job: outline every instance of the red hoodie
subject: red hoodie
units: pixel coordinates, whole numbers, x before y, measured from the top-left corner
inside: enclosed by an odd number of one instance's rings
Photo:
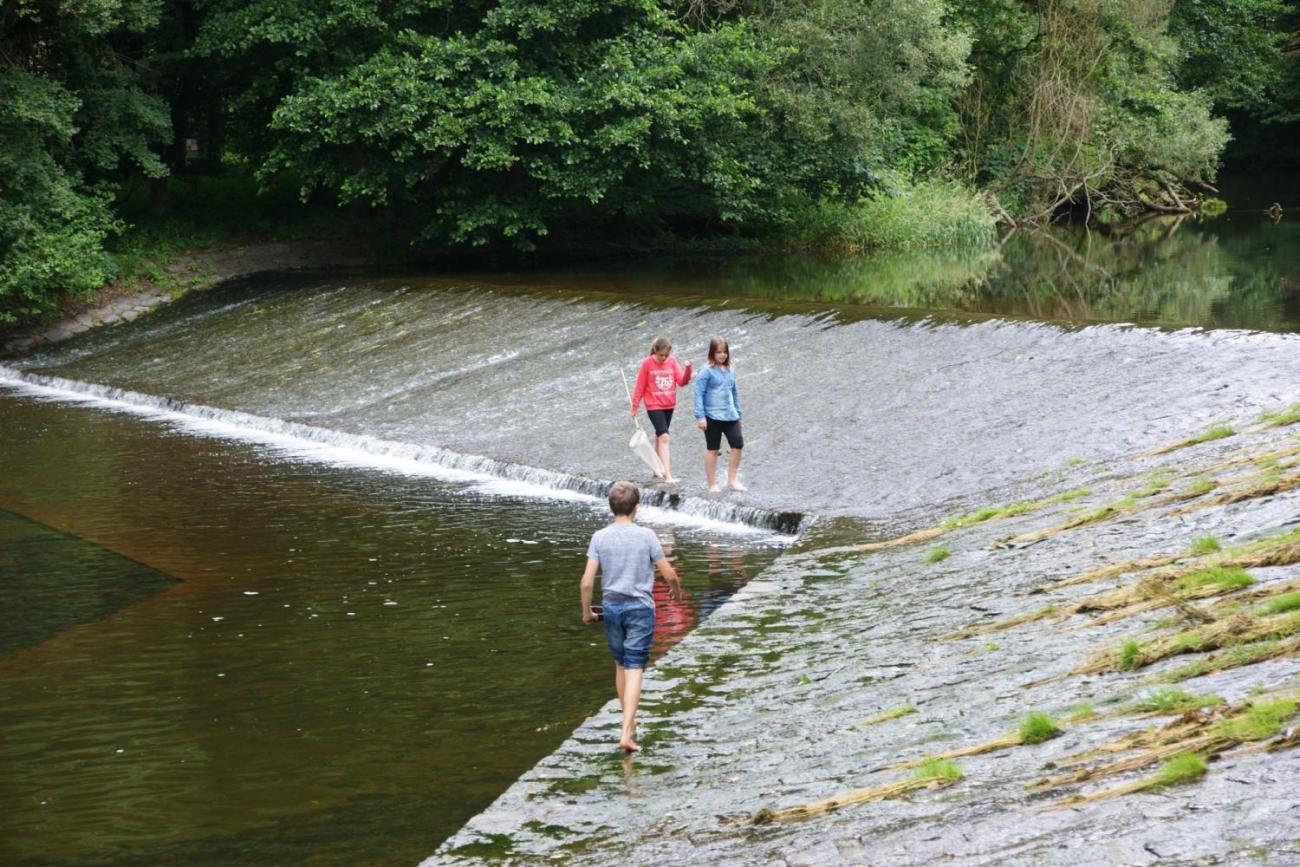
[[[678,363],[675,357],[670,356],[661,363],[655,356],[651,355],[644,359],[641,365],[632,399],[632,408],[634,412],[644,396],[646,410],[675,409],[677,387],[687,385],[691,378],[690,368],[683,369]]]

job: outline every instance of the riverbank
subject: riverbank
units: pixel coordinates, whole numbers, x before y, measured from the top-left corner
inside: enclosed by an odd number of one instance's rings
[[[252,242],[162,257],[135,271],[129,278],[107,284],[87,297],[66,298],[52,321],[36,321],[0,337],[0,354],[20,353],[56,343],[96,327],[131,321],[148,312],[178,299],[191,292],[209,289],[224,281],[267,271],[321,270],[363,267],[373,260],[363,242],[334,239]]]
[[[843,528],[782,557],[662,660],[645,683],[642,754],[623,759],[614,748],[618,709],[612,701],[428,860],[425,864],[534,863],[562,857],[567,863],[890,864],[1071,864],[1240,863],[1244,858],[1285,861],[1300,854],[1286,829],[1300,767],[1297,703],[1300,678],[1296,508],[1300,478],[1292,409],[1240,423],[1237,432],[1190,438],[1116,462],[1060,467],[1041,481],[1039,498],[937,519],[916,535],[845,547]]]

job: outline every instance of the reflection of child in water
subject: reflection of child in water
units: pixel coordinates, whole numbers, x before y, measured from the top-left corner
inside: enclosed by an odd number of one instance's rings
[[[673,482],[670,463],[669,428],[675,407],[677,387],[689,384],[693,372],[689,359],[683,368],[672,355],[672,344],[666,337],[657,337],[652,344],[650,354],[641,364],[632,398],[631,413],[635,419],[639,403],[644,399],[647,415],[654,428],[656,439],[656,450],[664,468],[664,481]]]

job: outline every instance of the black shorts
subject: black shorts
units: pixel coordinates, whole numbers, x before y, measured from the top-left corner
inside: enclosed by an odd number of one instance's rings
[[[740,420],[728,421],[723,421],[707,418],[705,431],[706,451],[719,451],[721,442],[721,438],[725,434],[729,447],[734,450],[743,449],[744,443]]]
[[[656,438],[667,434],[674,410],[672,409],[657,409],[653,410],[647,410],[647,414],[653,426]]]

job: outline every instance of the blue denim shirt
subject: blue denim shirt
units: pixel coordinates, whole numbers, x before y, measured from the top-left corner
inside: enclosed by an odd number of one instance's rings
[[[697,420],[708,418],[720,421],[735,421],[741,419],[741,410],[734,370],[710,365],[704,367],[697,373],[694,388],[694,415]]]

